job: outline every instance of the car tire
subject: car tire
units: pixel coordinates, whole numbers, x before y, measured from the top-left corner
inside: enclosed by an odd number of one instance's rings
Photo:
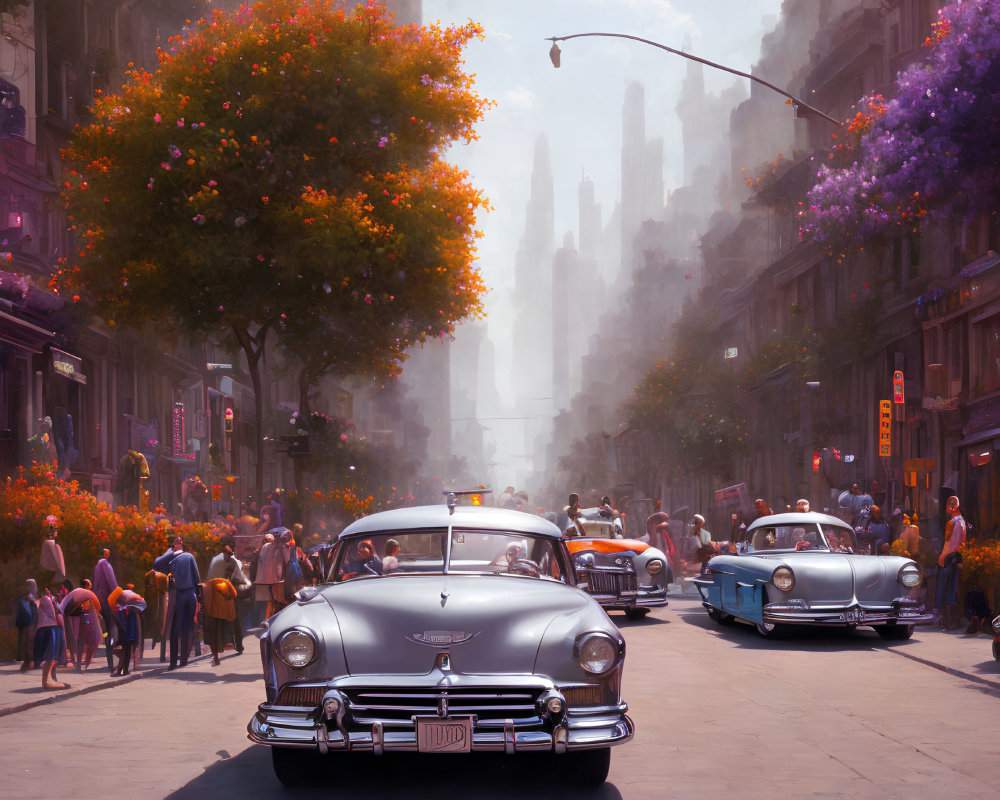
[[[993,655],[995,660],[1000,661],[1000,642],[995,637],[992,645],[992,649]]]
[[[563,756],[563,774],[566,781],[580,787],[597,787],[605,782],[609,773],[611,752],[610,747],[591,749],[569,753]]]
[[[765,639],[774,639],[781,638],[785,631],[784,626],[774,623],[763,622],[754,624],[759,635]]]
[[[319,754],[306,750],[271,746],[271,753],[273,770],[280,783],[287,788],[302,788],[316,785],[320,773],[319,768]]]
[[[914,625],[902,625],[893,623],[892,624],[876,626],[875,629],[878,634],[883,640],[892,641],[900,641],[909,639],[912,635],[914,631]]]
[[[625,610],[625,615],[627,619],[634,621],[643,619],[649,613],[650,609],[646,608],[630,608]]]
[[[721,626],[728,626],[732,624],[735,619],[733,616],[714,607],[708,607],[708,615],[712,621]]]

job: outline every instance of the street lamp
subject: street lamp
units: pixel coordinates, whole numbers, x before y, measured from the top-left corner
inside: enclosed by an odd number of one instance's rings
[[[633,35],[601,32],[591,32],[562,36],[546,37],[552,44],[549,55],[554,67],[559,69],[561,51],[556,42],[577,38],[594,36],[629,39],[653,46],[684,58],[749,79],[763,85],[787,98],[796,110],[796,115],[803,118],[815,116],[826,120],[840,127],[841,122],[813,107],[771,83],[755,75],[737,70],[669,47],[660,43]]]

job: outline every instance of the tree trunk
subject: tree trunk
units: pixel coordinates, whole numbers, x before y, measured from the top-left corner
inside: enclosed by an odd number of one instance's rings
[[[251,336],[247,330],[233,330],[245,354],[254,397],[255,459],[255,467],[253,495],[258,504],[258,512],[264,504],[264,453],[263,430],[263,402],[261,384],[260,365],[266,334],[266,327],[255,337]]]

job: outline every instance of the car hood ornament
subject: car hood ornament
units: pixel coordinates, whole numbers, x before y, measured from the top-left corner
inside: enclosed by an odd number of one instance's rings
[[[437,647],[445,647],[463,644],[480,635],[482,632],[449,631],[439,630],[430,630],[419,633],[407,634],[404,638],[417,643]]]

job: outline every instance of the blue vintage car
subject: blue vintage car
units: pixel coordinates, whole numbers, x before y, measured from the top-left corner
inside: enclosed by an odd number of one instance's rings
[[[908,596],[922,581],[921,567],[909,558],[859,554],[854,529],[836,517],[813,512],[775,514],[757,519],[748,528],[748,551],[711,558],[706,575],[689,580],[697,586],[709,616],[722,626],[738,620],[754,625],[764,638],[779,635],[789,624],[849,627],[870,626],[885,640],[909,639],[915,625],[932,623],[933,618],[918,601]]]
[[[301,785],[330,770],[351,769],[351,754],[491,752],[501,754],[549,754],[549,769],[563,770],[576,783],[598,784],[606,780],[612,747],[630,741],[634,730],[620,691],[626,644],[620,632],[593,598],[577,587],[574,566],[558,528],[542,518],[511,510],[456,504],[457,497],[447,505],[397,509],[368,516],[351,524],[338,539],[327,584],[300,590],[297,600],[269,620],[260,638],[266,696],[247,726],[251,741],[270,746],[275,772],[284,785]]]

